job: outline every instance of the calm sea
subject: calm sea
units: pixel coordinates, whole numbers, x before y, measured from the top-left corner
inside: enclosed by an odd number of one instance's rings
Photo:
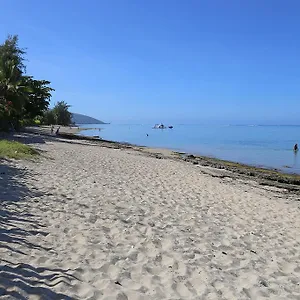
[[[153,147],[168,148],[174,150],[214,157],[231,161],[244,163],[252,165],[280,169],[286,172],[293,173],[300,173],[300,151],[296,155],[293,150],[293,145],[297,142],[300,146],[300,126],[220,126],[188,125],[174,125],[174,129],[152,129],[153,125],[125,125],[108,124],[104,125],[83,125],[80,127],[97,128],[101,128],[101,132],[97,129],[83,131],[82,134],[91,136],[98,135],[104,139],[115,141],[132,143],[134,144]]]

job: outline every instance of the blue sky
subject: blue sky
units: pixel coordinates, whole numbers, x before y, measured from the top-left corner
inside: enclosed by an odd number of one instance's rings
[[[62,99],[72,105],[72,111],[86,114],[110,122],[158,122],[163,121],[205,123],[265,123],[300,124],[300,2],[295,0],[262,0],[240,1],[229,0],[199,1],[153,0],[149,1],[133,0],[128,1],[116,0],[103,1],[97,0],[57,0],[47,1],[1,0],[1,6],[0,33],[2,41],[9,34],[19,34],[20,45],[28,48],[28,72],[38,78],[50,80],[56,91],[53,96],[52,103]]]

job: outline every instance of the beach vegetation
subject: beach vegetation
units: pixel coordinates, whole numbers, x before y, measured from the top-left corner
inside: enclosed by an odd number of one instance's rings
[[[33,158],[37,155],[39,154],[36,150],[27,145],[25,145],[19,142],[2,139],[1,141],[0,139],[0,158],[5,158],[22,159]]]
[[[54,106],[53,111],[57,121],[57,124],[66,126],[70,124],[71,122],[72,115],[69,111],[70,105],[63,101],[60,101]]]
[[[22,120],[31,120],[33,124],[35,119],[41,117],[48,108],[52,94],[51,94],[54,89],[50,87],[50,81],[44,80],[36,80],[33,76],[26,74],[25,57],[26,53],[25,49],[20,48],[18,44],[18,35],[8,36],[4,43],[0,45],[0,130],[7,130],[11,128],[17,129],[21,126]]]
[[[72,122],[72,114],[69,110],[70,106],[64,101],[60,101],[56,103],[56,104],[53,109],[49,109],[44,113],[43,124],[48,125],[58,125],[67,126],[71,124]]]

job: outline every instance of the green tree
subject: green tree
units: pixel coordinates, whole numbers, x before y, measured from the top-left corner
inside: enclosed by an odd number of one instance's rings
[[[24,102],[28,96],[32,91],[29,85],[24,81],[20,71],[14,64],[13,60],[8,60],[1,65],[0,70],[0,97],[4,98],[8,101],[14,101],[14,110],[21,110],[21,109],[25,102]]]
[[[49,109],[45,111],[42,118],[42,123],[46,125],[53,125],[57,124],[57,120],[55,115],[53,109]]]
[[[72,115],[69,111],[70,105],[63,101],[59,101],[55,106],[53,109],[53,113],[54,113],[56,119],[56,123],[60,125],[67,126],[71,124],[72,122]]]
[[[17,67],[14,64],[13,60],[8,60],[0,64],[0,107],[1,127],[7,128],[11,123],[16,123],[19,116],[21,115],[23,107],[30,91],[30,88],[22,83],[22,78],[21,73]]]
[[[20,48],[18,44],[19,39],[17,35],[9,35],[2,45],[0,45],[0,65],[8,61],[12,61],[12,64],[18,69],[21,74],[26,72],[26,67],[24,63],[25,58],[24,57],[26,53],[25,49]]]
[[[30,76],[25,75],[26,69],[24,56],[26,52],[18,46],[18,36],[9,36],[1,46],[0,44],[0,121],[0,128],[7,127],[11,124],[18,125],[22,119],[32,119],[42,115],[48,108],[51,97],[51,92],[54,90],[49,86],[51,82],[44,80],[37,80]]]
[[[29,119],[33,119],[39,116],[42,116],[44,112],[48,109],[50,102],[51,96],[51,92],[55,90],[49,86],[51,82],[44,80],[36,80],[29,76],[23,78],[24,85],[28,88],[28,93],[27,97],[25,101],[23,114],[25,118]]]

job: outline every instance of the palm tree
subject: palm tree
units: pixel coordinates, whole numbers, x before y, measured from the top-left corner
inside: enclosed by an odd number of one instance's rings
[[[14,123],[17,125],[26,120],[32,120],[38,116],[42,116],[44,111],[48,109],[51,96],[53,89],[49,86],[51,82],[44,80],[37,80],[30,76],[26,75],[26,67],[24,63],[24,56],[26,52],[18,46],[18,36],[8,36],[4,43],[0,45],[0,125],[0,129],[6,124]]]
[[[31,76],[23,76],[23,81],[22,79],[23,84],[26,88],[26,92],[28,93],[26,101],[25,101],[23,114],[24,118],[33,119],[38,116],[42,116],[44,112],[48,109],[50,102],[51,92],[55,90],[49,86],[51,82],[44,80],[36,80]]]
[[[53,107],[53,112],[56,118],[57,124],[65,126],[67,126],[71,124],[72,115],[69,111],[70,105],[69,105],[64,101],[58,101],[54,108]]]
[[[22,107],[29,91],[29,89],[22,81],[22,75],[20,71],[13,63],[13,61],[7,61],[0,64],[0,96],[4,101],[11,103],[11,108],[16,112],[21,112]]]
[[[20,114],[21,115],[24,104],[28,96],[29,87],[25,85],[22,81],[22,74],[20,70],[14,65],[12,60],[8,60],[10,61],[0,62],[0,114],[1,122],[0,127],[8,129],[14,122],[15,126],[18,122]]]

